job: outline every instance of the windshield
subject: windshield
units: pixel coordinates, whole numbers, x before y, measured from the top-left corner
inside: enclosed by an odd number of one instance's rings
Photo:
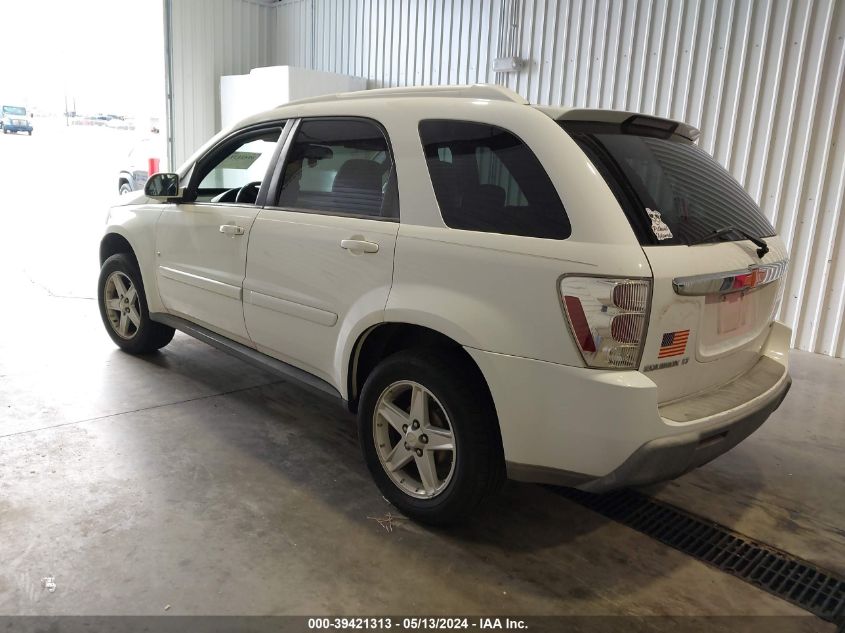
[[[617,196],[643,245],[674,245],[716,240],[711,235],[718,230],[733,227],[756,237],[767,237],[775,234],[775,230],[740,184],[709,155],[693,143],[676,135],[659,137],[622,132],[620,125],[572,123],[563,122],[563,126],[594,163]],[[740,232],[733,231],[717,239],[728,240],[746,240]]]
[[[26,110],[24,107],[12,106],[3,106],[2,109],[3,113],[6,114],[24,116],[26,115]]]

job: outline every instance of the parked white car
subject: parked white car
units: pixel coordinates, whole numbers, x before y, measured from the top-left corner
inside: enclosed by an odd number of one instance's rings
[[[357,415],[363,456],[383,495],[405,513],[422,521],[446,524],[466,517],[506,479],[562,484],[596,492],[673,478],[715,458],[748,436],[779,406],[791,383],[786,363],[791,331],[776,320],[788,258],[784,243],[741,186],[695,143],[699,131],[683,123],[623,112],[534,107],[503,87],[476,86],[374,90],[298,101],[246,120],[214,137],[176,173],[151,176],[143,197],[127,196],[111,210],[100,250],[99,302],[105,327],[117,345],[129,353],[149,353],[169,343],[176,329],[345,401]]]
[[[155,166],[163,162],[167,154],[164,139],[156,133],[141,139],[134,145],[128,154],[124,164],[120,166],[118,178],[118,190],[121,196],[142,190],[150,174],[150,169],[157,170]]]

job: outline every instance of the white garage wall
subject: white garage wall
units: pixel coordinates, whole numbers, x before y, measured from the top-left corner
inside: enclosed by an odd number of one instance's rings
[[[534,102],[636,110],[686,120],[702,129],[701,143],[745,185],[790,244],[792,260],[781,318],[794,327],[796,347],[845,358],[845,98],[845,0],[280,0],[164,0],[171,24],[172,138],[176,165],[219,128],[219,82],[222,75],[245,73],[258,66],[285,64],[366,77],[371,87],[406,85],[488,82],[504,83]],[[527,62],[521,73],[493,74],[492,59],[516,53]]]
[[[247,73],[253,68],[270,65],[276,54],[276,21],[275,10],[269,3],[244,0],[164,0],[165,22],[169,24],[170,70],[172,97],[170,102],[169,133],[171,141],[171,164],[176,167],[220,129],[219,78],[224,75]]]
[[[702,129],[701,144],[734,174],[758,201],[790,245],[792,260],[781,318],[794,327],[796,347],[836,356],[845,356],[845,216],[845,100],[842,93],[845,74],[845,1],[833,0],[282,0],[277,9],[277,46],[275,63],[303,65],[311,68],[368,77],[371,87],[430,84],[489,82],[499,80],[536,103],[628,109],[686,120]],[[522,72],[496,76],[491,69],[493,58],[514,52],[527,61]]]

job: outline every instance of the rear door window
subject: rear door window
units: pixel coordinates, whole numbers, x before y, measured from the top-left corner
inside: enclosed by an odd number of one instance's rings
[[[775,230],[754,201],[734,178],[709,155],[692,142],[679,136],[670,134],[653,135],[623,132],[623,126],[599,123],[563,122],[562,126],[581,147],[606,179],[622,205],[642,245],[680,245],[712,240],[714,232],[730,227],[737,229],[718,239],[724,240],[745,240],[742,231],[759,238],[775,235]]]
[[[387,218],[398,218],[396,178],[388,142],[380,127],[367,119],[345,118],[341,119],[307,119],[302,121],[287,156],[283,171],[282,184],[276,203],[280,207],[338,215]]]
[[[544,169],[529,147],[513,134],[496,126],[476,122],[445,120],[425,120],[420,123],[419,129],[429,173],[443,220],[448,227],[459,229],[553,239],[565,239],[571,235],[570,223],[558,194]]]

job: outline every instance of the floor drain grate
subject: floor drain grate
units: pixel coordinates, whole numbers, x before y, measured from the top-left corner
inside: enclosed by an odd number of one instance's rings
[[[558,493],[602,515],[635,529],[668,545],[790,602],[827,621],[845,625],[845,579],[773,547],[760,543],[717,524],[706,520],[632,490],[624,490],[602,495],[598,495],[567,488],[554,488]]]

